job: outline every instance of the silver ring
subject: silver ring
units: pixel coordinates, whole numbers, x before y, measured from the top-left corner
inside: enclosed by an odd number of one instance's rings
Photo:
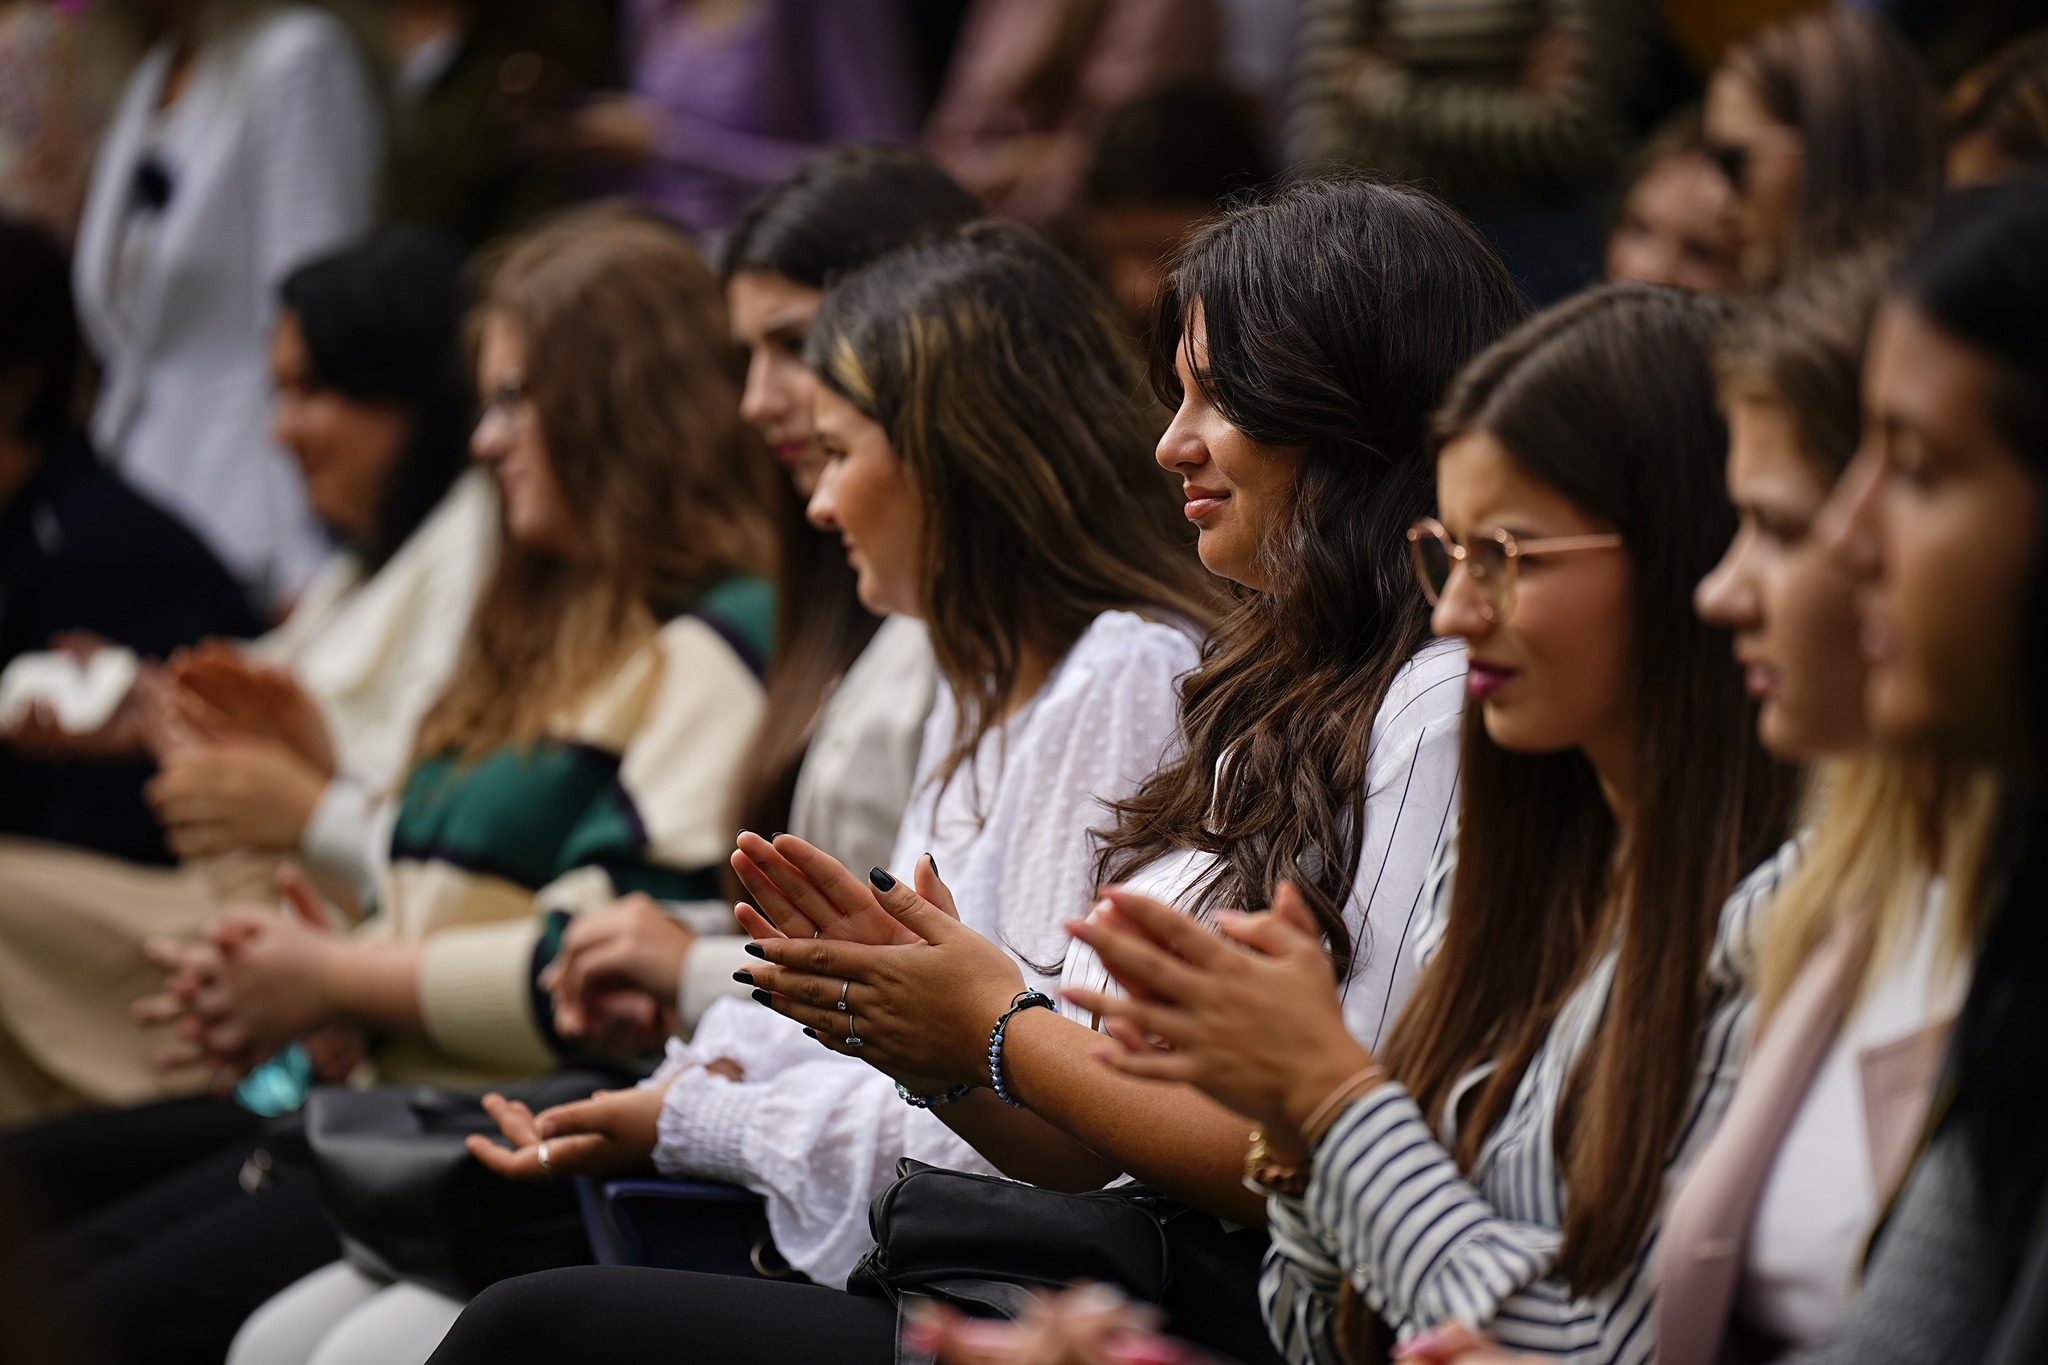
[[[850,1012],[848,1016],[849,1029],[845,1044],[848,1048],[858,1049],[864,1046],[864,1040],[857,1035],[857,1022]]]
[[[848,1002],[848,994],[850,990],[851,982],[850,979],[842,981],[842,989],[836,1005],[838,1011],[844,1013],[850,1013]]]
[[[537,1151],[537,1158],[539,1166],[543,1174],[551,1178],[552,1172],[548,1141],[543,1141],[538,1144]]]

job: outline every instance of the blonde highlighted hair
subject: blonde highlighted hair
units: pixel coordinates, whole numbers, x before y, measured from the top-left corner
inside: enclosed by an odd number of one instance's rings
[[[635,210],[603,205],[562,214],[508,246],[491,271],[473,322],[499,321],[513,328],[525,348],[524,394],[553,472],[580,532],[578,553],[568,556],[508,541],[481,600],[451,686],[422,723],[416,758],[457,751],[466,757],[540,737],[549,721],[601,684],[674,613],[724,577],[773,571],[776,554],[773,471],[764,448],[739,419],[740,375],[717,277],[689,241],[673,228]]]
[[[1988,770],[1958,768],[1919,756],[1874,752],[1815,765],[1807,793],[1801,865],[1772,904],[1758,948],[1755,983],[1764,1018],[1775,1012],[1808,960],[1846,919],[1854,924],[1856,940],[1851,949],[1858,978],[1851,999],[1859,999],[1906,955],[1918,935],[1938,884],[1942,889],[1938,946],[1941,964],[1956,969],[1973,958],[1985,924],[1979,876],[1996,824],[2000,785]]]

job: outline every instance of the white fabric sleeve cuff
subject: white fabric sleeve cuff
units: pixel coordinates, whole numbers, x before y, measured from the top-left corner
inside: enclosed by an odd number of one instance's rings
[[[750,1117],[757,1105],[747,1087],[707,1070],[687,1070],[670,1084],[658,1122],[658,1139],[653,1158],[658,1172],[671,1178],[701,1178],[746,1185],[751,1173],[745,1157]]]
[[[309,860],[345,879],[365,906],[375,894],[373,847],[375,802],[368,788],[357,779],[338,773],[327,784],[301,835],[300,850]]]
[[[744,951],[750,939],[738,934],[699,934],[691,944],[679,976],[677,995],[679,1027],[684,1038],[692,1037],[707,1009],[718,999],[745,994],[750,988],[733,980],[733,973],[747,968],[756,960]]]

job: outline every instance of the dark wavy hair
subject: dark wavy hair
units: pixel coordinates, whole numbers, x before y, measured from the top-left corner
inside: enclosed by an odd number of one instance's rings
[[[1693,588],[1723,553],[1737,522],[1722,485],[1726,437],[1709,362],[1709,344],[1726,311],[1721,301],[1641,284],[1599,287],[1534,319],[1478,359],[1459,379],[1435,425],[1436,447],[1474,431],[1490,434],[1530,473],[1621,530],[1632,570],[1632,632],[1637,782],[1629,845],[1617,862],[1617,827],[1590,762],[1576,749],[1550,754],[1511,753],[1487,736],[1480,707],[1466,709],[1459,858],[1444,942],[1395,1028],[1382,1060],[1437,1124],[1461,1075],[1485,1061],[1496,1065],[1459,1112],[1456,1156],[1467,1169],[1505,1112],[1561,1006],[1620,927],[1620,959],[1602,1024],[1572,1075],[1557,1117],[1557,1156],[1568,1192],[1560,1268],[1580,1294],[1610,1283],[1631,1261],[1656,1210],[1695,1076],[1707,995],[1705,971],[1724,902],[1738,880],[1785,837],[1794,775],[1766,754],[1725,633],[1706,625],[1692,609]]]
[[[884,256],[832,290],[814,326],[806,355],[823,383],[881,426],[922,502],[929,539],[923,548],[921,596],[938,663],[959,708],[955,744],[936,772],[941,783],[950,780],[1000,718],[1016,687],[1027,648],[1060,658],[1102,611],[1129,610],[1206,629],[1214,615],[1215,588],[1194,553],[1192,532],[1150,456],[1164,424],[1105,296],[1044,238],[1015,224],[989,221]]]
[[[1304,450],[1287,525],[1264,549],[1271,591],[1242,590],[1182,689],[1182,751],[1119,807],[1101,859],[1104,880],[1121,879],[1173,849],[1196,848],[1217,858],[1194,908],[1267,905],[1279,880],[1295,880],[1313,910],[1341,971],[1366,947],[1353,943],[1343,915],[1361,855],[1370,730],[1393,676],[1429,638],[1428,615],[1407,560],[1405,529],[1434,508],[1434,478],[1424,450],[1426,419],[1461,365],[1519,320],[1521,303],[1503,266],[1464,220],[1426,192],[1360,178],[1303,182],[1229,211],[1191,240],[1158,301],[1151,374],[1163,402],[1181,401],[1173,364],[1199,308],[1206,332],[1208,397],[1251,440]],[[1215,780],[1227,755],[1229,782]]]
[[[749,273],[771,274],[822,292],[838,277],[924,235],[960,226],[981,213],[977,201],[924,153],[881,144],[853,144],[819,153],[748,208],[727,238],[720,262],[725,284]],[[809,525],[800,499],[784,492],[778,499],[780,542],[776,644],[767,680],[767,705],[738,806],[743,828],[772,830],[784,827],[820,705],[871,640],[880,622],[860,604],[840,538]]]
[[[474,399],[461,348],[463,249],[449,237],[426,226],[394,226],[345,249],[298,267],[281,284],[281,302],[298,319],[315,383],[355,401],[394,405],[407,414],[406,445],[386,481],[369,534],[356,547],[366,573],[375,574],[422,524],[468,464]]]
[[[2048,994],[2040,984],[2048,974],[2048,808],[2038,790],[2008,801],[1999,855],[1985,884],[2003,886],[1960,1020],[1951,1061],[1958,1091],[1948,1121],[1959,1125],[1976,1172],[1989,1246],[1985,1264],[1998,1266],[2007,1283],[1992,1287],[2001,1299],[2025,1258],[2048,1184]],[[2037,175],[1954,197],[1899,278],[1893,297],[1909,303],[1938,328],[1990,358],[1997,376],[1989,401],[1993,428],[2048,495],[2048,254],[2048,175]],[[2048,532],[2037,532],[2035,576],[2022,658],[2029,678],[2048,673]],[[2016,750],[2035,775],[2048,771],[2048,726],[2037,707],[2030,733],[2014,735]]]

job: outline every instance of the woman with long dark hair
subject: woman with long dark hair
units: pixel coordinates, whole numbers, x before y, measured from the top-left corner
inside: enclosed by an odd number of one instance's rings
[[[1224,917],[1225,933],[1259,951],[1239,952],[1152,901],[1113,889],[1108,913],[1076,926],[1133,994],[1077,997],[1114,1020],[1124,1071],[1199,1085],[1262,1125],[1252,1178],[1267,1190],[1276,1255],[1268,1263],[1263,1300],[1275,1340],[1291,1361],[1367,1360],[1374,1316],[1404,1339],[1453,1320],[1477,1324],[1513,1345],[1584,1360],[1646,1361],[1655,1346],[1644,1326],[1656,1288],[1644,1265],[1669,1176],[1711,1132],[1733,1080],[1749,1004],[1736,960],[1751,911],[1774,887],[1788,853],[1736,885],[1783,837],[1791,783],[1754,740],[1754,711],[1722,638],[1691,612],[1692,587],[1724,548],[1734,520],[1719,481],[1723,438],[1706,350],[1721,309],[1666,289],[1609,285],[1534,320],[1474,361],[1451,392],[1434,428],[1441,520],[1420,521],[1408,535],[1437,631],[1465,638],[1471,657],[1459,833],[1433,884],[1422,980],[1385,1045],[1368,1049],[1347,1030],[1306,899],[1285,887],[1272,914]]]
[[[1506,272],[1465,224],[1427,194],[1360,181],[1308,183],[1228,214],[1193,243],[1162,309],[1154,380],[1179,411],[1156,450],[1159,463],[1180,476],[1204,565],[1234,585],[1235,603],[1180,692],[1177,739],[1166,761],[1117,809],[1097,812],[1098,848],[1057,913],[1081,913],[1108,868],[1123,869],[1193,915],[1248,901],[1285,876],[1311,887],[1331,949],[1347,964],[1346,1022],[1374,1043],[1413,982],[1407,943],[1417,903],[1455,798],[1462,653],[1426,639],[1426,610],[1411,594],[1399,530],[1432,506],[1423,446],[1426,412],[1463,361],[1511,324],[1519,309]],[[1054,1188],[1095,1189],[1125,1170],[1196,1208],[1176,1226],[1215,1250],[1237,1278],[1221,1286],[1191,1275],[1170,1306],[1183,1330],[1248,1359],[1265,1352],[1253,1290],[1264,1237],[1218,1223],[1253,1224],[1262,1210],[1239,1183],[1248,1124],[1188,1089],[1128,1084],[1091,1063],[1100,1039],[1086,1013],[1031,1009],[1014,1020],[996,1073],[987,1058],[991,1026],[1032,976],[1101,983],[1092,954],[984,929],[990,919],[1010,931],[1022,891],[984,879],[940,849],[944,875],[908,843],[895,875],[878,867],[865,881],[797,839],[742,840],[740,868],[757,905],[793,939],[818,930],[849,943],[810,945],[806,971],[751,965],[774,1007],[800,1019],[836,1050],[872,1058],[1004,1173]],[[757,920],[764,954],[787,965],[795,950]],[[846,1017],[832,1008],[844,990],[862,1044],[848,1048]],[[927,898],[958,907],[965,924],[944,923]],[[880,945],[908,943],[912,918],[930,951]]]
[[[834,288],[816,322],[807,351],[821,379],[813,411],[827,462],[809,507],[813,521],[842,535],[867,609],[917,616],[930,627],[943,685],[925,730],[918,776],[891,861],[908,875],[937,859],[972,896],[962,913],[1014,970],[1050,987],[1064,918],[1095,882],[1093,825],[1155,769],[1174,738],[1177,683],[1193,668],[1214,610],[1213,587],[1192,554],[1186,524],[1146,457],[1160,423],[1107,299],[1044,239],[1012,224],[980,223],[883,257]],[[821,1051],[793,1026],[745,1000],[716,1004],[653,1084],[532,1115],[509,1105],[498,1112],[516,1151],[474,1139],[478,1159],[514,1179],[655,1165],[664,1174],[740,1182],[764,1195],[777,1251],[816,1282],[841,1284],[869,1245],[868,1208],[903,1157],[984,1173],[991,1164],[929,1111],[905,1104],[890,1076]],[[841,1324],[801,1312],[779,1316],[749,1355],[800,1339],[813,1355],[850,1359],[888,1351],[892,1315]],[[740,1303],[716,1280],[701,1303],[684,1277],[650,1303],[709,1352]],[[562,1321],[577,1353],[647,1341],[640,1319],[582,1324]],[[779,849],[809,849],[800,839],[741,833],[742,860],[786,872]],[[563,1293],[608,1295],[636,1279],[559,1273]],[[808,1297],[864,1310],[876,1306],[814,1289]]]
[[[921,735],[938,677],[924,623],[910,616],[878,617],[861,605],[840,537],[810,524],[804,510],[824,464],[813,421],[814,376],[802,361],[805,341],[832,280],[919,236],[964,224],[979,213],[975,201],[927,157],[910,149],[868,143],[823,152],[748,209],[725,241],[722,271],[733,331],[749,355],[739,414],[761,435],[793,483],[797,497],[777,499],[781,525],[775,645],[767,677],[767,704],[741,784],[737,813],[744,829],[790,831],[858,867],[887,862],[912,785]],[[749,964],[723,906],[690,924],[643,896],[577,917],[565,935],[554,987],[557,1029],[583,1035],[624,989],[674,1008],[686,1036],[717,997],[735,992],[732,972]]]

